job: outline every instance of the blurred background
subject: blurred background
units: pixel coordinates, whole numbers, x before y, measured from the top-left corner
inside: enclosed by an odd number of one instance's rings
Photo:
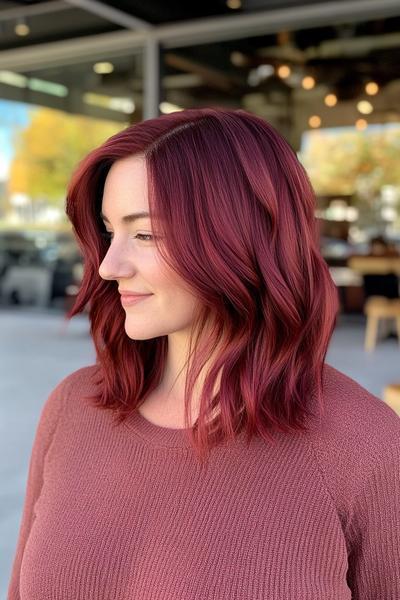
[[[266,119],[288,139],[308,173],[318,198],[316,211],[321,235],[321,251],[339,291],[341,310],[326,361],[352,377],[400,413],[400,68],[400,2],[396,0],[211,0],[184,2],[180,0],[133,0],[105,2],[94,0],[0,1],[0,384],[1,388],[0,505],[0,598],[5,598],[22,510],[31,445],[42,405],[53,387],[69,372],[95,361],[86,312],[67,323],[64,316],[74,301],[82,276],[83,262],[64,211],[66,187],[74,166],[93,148],[128,125],[166,112],[214,105],[245,109]]]

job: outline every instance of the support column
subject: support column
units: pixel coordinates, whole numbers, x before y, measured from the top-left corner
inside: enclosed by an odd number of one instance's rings
[[[160,115],[159,105],[161,101],[161,50],[159,42],[150,36],[146,41],[143,47],[143,76],[144,80],[143,91],[143,119],[147,119],[156,117]]]

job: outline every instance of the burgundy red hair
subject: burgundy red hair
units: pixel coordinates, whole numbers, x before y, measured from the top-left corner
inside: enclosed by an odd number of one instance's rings
[[[131,340],[124,330],[125,311],[121,305],[116,282],[102,280],[97,272],[107,250],[107,243],[101,234],[103,226],[99,216],[105,179],[112,164],[122,158],[135,155],[145,156],[148,179],[150,219],[158,217],[162,243],[156,242],[162,257],[188,284],[204,307],[192,330],[200,334],[206,323],[214,323],[205,349],[194,343],[193,362],[188,372],[185,419],[194,447],[203,459],[212,445],[246,431],[248,442],[255,433],[267,441],[273,441],[272,431],[294,432],[306,430],[307,419],[315,414],[311,400],[322,410],[322,371],[327,350],[335,325],[339,306],[337,290],[320,251],[313,190],[306,173],[289,144],[272,126],[259,117],[245,111],[220,108],[205,108],[180,111],[134,124],[114,135],[87,155],[78,165],[68,187],[66,210],[84,258],[84,275],[78,296],[68,318],[82,311],[88,304],[91,331],[97,355],[99,392],[93,400],[98,407],[114,410],[120,421],[137,408],[160,382],[167,354],[167,336],[146,340]],[[217,343],[223,343],[202,388],[199,418],[193,427],[189,420],[189,404],[197,374]],[[213,393],[219,376],[219,391]]]

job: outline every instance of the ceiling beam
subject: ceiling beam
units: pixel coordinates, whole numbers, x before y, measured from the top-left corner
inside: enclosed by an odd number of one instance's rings
[[[400,32],[391,32],[393,33],[371,35],[345,39],[332,39],[322,41],[318,46],[307,48],[304,52],[306,59],[338,57],[355,56],[362,57],[375,50],[384,50],[392,48],[400,47]]]
[[[349,0],[345,2],[330,2],[245,14],[212,17],[156,26],[143,30],[115,32],[76,38],[62,41],[22,47],[0,52],[0,69],[7,69],[17,71],[27,71],[61,65],[85,62],[89,60],[97,60],[102,56],[110,57],[140,50],[149,39],[156,40],[166,48],[175,48],[244,38],[278,32],[282,29],[300,29],[347,22],[354,22],[400,15],[400,0]]]
[[[61,11],[70,10],[71,8],[67,3],[62,0],[50,0],[47,2],[41,2],[40,4],[19,6],[0,10],[0,21],[4,21],[16,19],[23,17],[31,17],[40,16],[49,13],[55,13]]]
[[[376,18],[382,19],[387,17],[400,15],[400,0],[349,0],[345,2],[318,2],[314,4],[303,6],[299,5],[292,7],[222,16],[217,16],[158,26],[152,31],[152,35],[156,35],[164,46],[174,48],[193,45],[238,39],[276,33],[284,29],[290,31],[327,25],[340,24],[352,22],[365,21]]]
[[[127,29],[137,30],[138,29],[147,30],[153,27],[150,23],[126,12],[115,8],[108,5],[104,2],[97,0],[65,0],[66,3],[101,17],[115,24],[117,24]]]

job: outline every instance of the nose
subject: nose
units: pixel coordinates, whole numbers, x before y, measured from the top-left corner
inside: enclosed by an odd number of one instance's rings
[[[98,272],[101,278],[105,280],[114,280],[132,277],[136,272],[131,260],[127,256],[126,252],[124,252],[115,244],[111,244],[99,267]]]

